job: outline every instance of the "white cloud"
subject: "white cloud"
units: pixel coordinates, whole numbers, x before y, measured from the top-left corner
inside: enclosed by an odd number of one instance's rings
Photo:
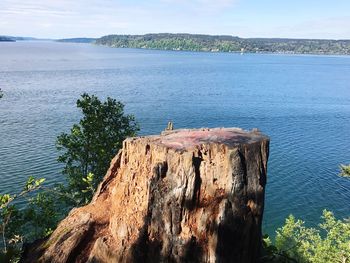
[[[6,21],[11,21],[11,26],[0,24],[0,34],[15,35],[27,35],[41,37],[51,37],[55,38],[81,36],[99,36],[114,33],[132,34],[136,33],[140,34],[150,32],[187,32],[192,31],[204,33],[205,29],[200,27],[212,27],[212,19],[217,18],[219,13],[225,9],[230,7],[238,0],[194,0],[190,1],[180,0],[161,0],[139,1],[134,2],[118,0],[77,0],[73,1],[69,0],[29,0],[25,1],[11,0],[0,0],[0,12],[1,20]],[[211,25],[207,25],[209,21]]]
[[[258,27],[252,28],[246,28],[245,33],[241,34],[244,36],[269,37],[294,38],[302,38],[325,39],[350,39],[350,16],[341,16],[339,17],[330,17],[322,19],[308,20],[303,21],[293,24],[294,25],[287,24],[271,26],[269,25],[262,25]]]
[[[2,0],[0,3],[0,16],[2,21],[12,21],[8,24],[0,23],[0,34],[9,35],[20,35],[57,38],[64,37],[85,36],[99,36],[110,33],[117,30],[126,28],[132,18],[143,14],[139,8],[130,8],[122,5],[118,2],[109,0],[91,0],[87,1],[81,0],[72,1],[64,0],[53,0],[49,1],[35,0],[29,0],[25,2],[10,0]]]
[[[302,18],[294,15],[286,18],[279,14],[275,14],[272,7],[267,15],[266,11],[263,11],[253,1],[227,0],[118,0],[0,0],[0,35],[15,35],[56,38],[86,36],[97,37],[108,34],[139,34],[157,32],[220,34],[238,35],[244,37],[283,37],[338,38],[350,38],[350,17],[337,15],[339,11],[333,12],[334,17],[315,16],[315,20],[307,20],[310,16]]]
[[[311,20],[303,22],[291,27],[291,30],[298,32],[302,36],[306,38],[336,38],[340,39],[345,37],[343,36],[350,36],[350,16],[346,16],[342,17],[331,17],[324,19]]]
[[[160,0],[160,2],[171,4],[175,7],[177,7],[173,5],[176,5],[181,8],[191,9],[192,11],[209,12],[216,12],[221,11],[226,8],[229,8],[235,5],[238,1],[239,0],[186,0]]]

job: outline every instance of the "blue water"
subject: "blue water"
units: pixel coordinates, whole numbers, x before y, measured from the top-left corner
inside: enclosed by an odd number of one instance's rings
[[[49,185],[64,180],[60,173],[61,165],[56,162],[55,137],[62,132],[67,130],[80,119],[80,114],[74,104],[82,92],[94,93],[103,98],[110,96],[126,103],[126,112],[135,114],[141,125],[141,134],[158,134],[171,119],[176,127],[197,127],[236,126],[248,129],[257,127],[271,137],[271,143],[264,220],[264,231],[271,233],[291,213],[310,222],[317,222],[324,208],[332,210],[339,217],[350,217],[350,180],[338,177],[340,163],[350,163],[350,56],[325,56],[207,53],[180,52],[106,48],[85,44],[75,44],[44,42],[18,42],[14,43],[0,43],[0,84],[6,95],[0,102],[0,193],[19,191],[26,177],[30,175],[48,178]]]

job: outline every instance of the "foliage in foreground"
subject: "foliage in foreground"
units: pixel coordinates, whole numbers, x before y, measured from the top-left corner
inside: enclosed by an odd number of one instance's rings
[[[350,164],[348,165],[340,165],[340,167],[341,171],[340,176],[346,177],[350,177]]]
[[[45,180],[44,178],[36,179],[33,177],[29,177],[21,192],[17,194],[0,194],[0,223],[1,243],[0,262],[9,262],[19,257],[21,248],[24,242],[29,242],[42,237],[46,236],[51,233],[60,218],[58,214],[59,209],[53,204],[57,204],[57,197],[45,192],[43,186]],[[21,205],[18,204],[22,201]]]
[[[275,244],[274,247],[268,237],[264,239],[264,244],[266,255],[264,257],[264,262],[300,262],[323,263],[333,262],[345,263],[350,262],[350,220],[337,220],[332,212],[325,210],[324,209],[321,222],[317,228],[310,227],[306,227],[304,221],[295,219],[292,215],[287,218],[284,226],[280,228],[276,231],[276,237]]]
[[[64,191],[66,189],[61,185],[57,185],[53,187],[44,187],[45,178],[37,179],[33,177],[29,177],[21,192],[17,194],[0,194],[0,232],[1,236],[0,249],[0,262],[16,262],[19,257],[23,244],[45,237],[51,234],[56,227],[59,221],[66,216],[73,206],[78,205],[74,198]]]
[[[90,201],[95,190],[105,174],[109,166],[111,160],[117,153],[120,148],[121,150],[123,140],[131,136],[135,136],[139,128],[133,115],[128,115],[124,114],[124,105],[120,102],[108,97],[106,101],[102,102],[94,95],[91,96],[85,93],[81,97],[77,102],[77,107],[81,109],[83,116],[78,125],[74,124],[69,133],[63,133],[57,137],[57,148],[64,152],[59,157],[58,161],[65,164],[63,172],[68,178],[68,190],[74,195],[81,205]]]

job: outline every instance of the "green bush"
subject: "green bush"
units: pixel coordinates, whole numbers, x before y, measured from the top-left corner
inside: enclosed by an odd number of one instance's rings
[[[340,176],[346,177],[350,177],[350,165],[340,165],[340,167],[341,171]]]
[[[350,262],[350,220],[337,220],[331,212],[324,209],[321,223],[316,227],[306,227],[304,221],[300,220],[296,220],[294,216],[289,216],[286,220],[285,225],[278,229],[277,228],[276,235],[275,246],[273,246],[269,239],[265,238],[263,243],[265,250],[265,254],[263,257],[263,262],[293,262],[328,263],[345,263]]]
[[[113,157],[117,154],[118,150],[121,149],[123,140],[131,136],[135,136],[139,128],[133,115],[128,115],[124,114],[124,105],[109,97],[105,102],[101,102],[96,96],[84,93],[77,102],[77,107],[81,109],[83,116],[79,123],[73,125],[69,134],[63,133],[57,137],[57,149],[64,152],[59,156],[58,161],[65,164],[63,172],[68,178],[68,189],[80,204],[84,204],[90,201],[94,191],[103,178]]]

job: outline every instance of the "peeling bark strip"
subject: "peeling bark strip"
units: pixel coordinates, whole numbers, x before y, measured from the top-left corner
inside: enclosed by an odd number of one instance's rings
[[[217,129],[178,130],[167,131],[158,136],[131,138],[124,141],[123,148],[112,161],[110,168],[90,204],[84,207],[74,209],[47,240],[37,242],[27,249],[21,262],[183,262],[233,262],[248,263],[257,261],[261,242],[261,225],[263,213],[269,142],[269,138],[257,131],[250,132],[235,128]]]

